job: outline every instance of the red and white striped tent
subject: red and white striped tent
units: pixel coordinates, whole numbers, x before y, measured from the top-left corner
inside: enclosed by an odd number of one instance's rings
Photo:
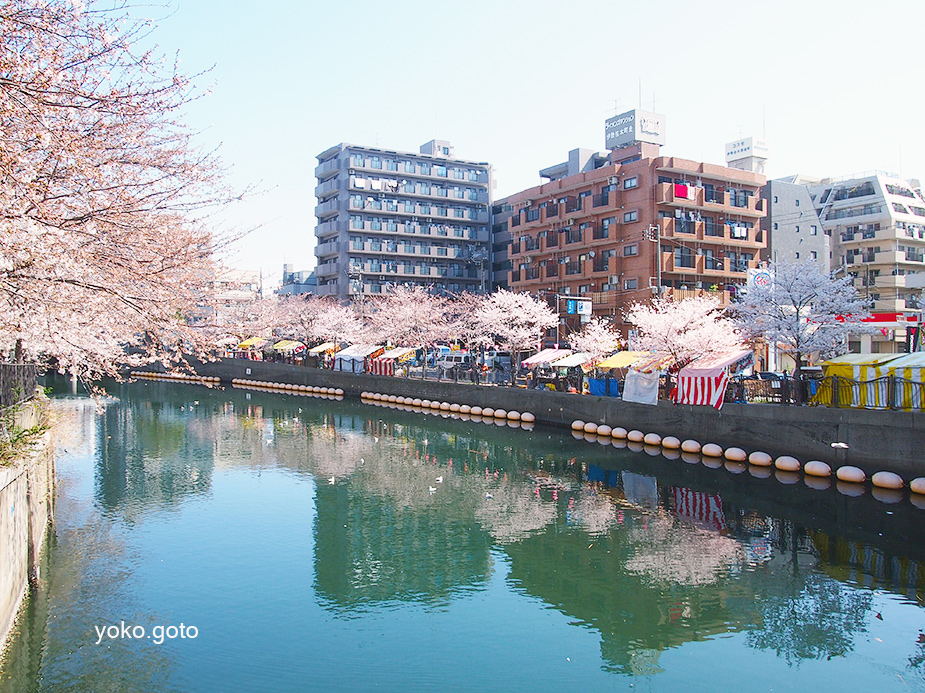
[[[415,353],[417,349],[404,347],[389,349],[379,356],[373,359],[370,366],[370,373],[376,375],[385,375],[390,376],[394,375],[395,365],[411,358]]]
[[[679,371],[674,399],[677,404],[706,405],[721,409],[729,377],[752,365],[754,361],[754,355],[751,350],[742,349],[722,352],[699,358]]]

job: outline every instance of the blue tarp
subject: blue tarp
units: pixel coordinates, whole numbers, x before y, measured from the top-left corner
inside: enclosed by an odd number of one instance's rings
[[[612,378],[604,378],[600,379],[588,378],[589,392],[591,395],[619,397],[619,380]]]

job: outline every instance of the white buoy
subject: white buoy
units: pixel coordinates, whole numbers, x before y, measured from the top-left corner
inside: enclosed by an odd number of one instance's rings
[[[779,470],[785,472],[798,472],[800,469],[800,462],[794,457],[784,455],[786,456],[779,456],[775,461],[775,467]]]
[[[598,424],[591,422],[586,422],[583,428],[584,432],[591,434],[596,434],[598,430]]]
[[[472,416],[481,416],[483,412],[483,411],[482,407],[478,406],[472,406],[470,412]]]
[[[494,413],[493,414],[495,418],[503,419],[507,419],[507,411],[503,409],[495,409]]]
[[[334,392],[335,396],[342,397],[344,394],[344,390],[341,388],[336,388]]]
[[[871,478],[872,485],[879,488],[897,490],[902,489],[904,485],[903,479],[898,474],[887,471],[881,471],[874,474]]]
[[[641,443],[644,441],[645,435],[642,431],[634,429],[627,433],[627,441],[635,443]]]
[[[701,454],[706,457],[713,457],[715,458],[722,457],[723,453],[723,448],[719,445],[715,443],[708,443],[703,445],[701,449]]]
[[[460,412],[462,406],[457,403],[452,403],[450,406],[450,411],[456,413]]]
[[[521,422],[531,424],[535,423],[536,419],[534,414],[529,412],[525,412],[521,414]]]
[[[614,427],[611,432],[611,436],[615,439],[623,440],[627,438],[628,433],[627,429],[620,427]]]
[[[747,461],[752,465],[760,467],[770,467],[773,463],[772,457],[767,453],[759,451],[755,451],[750,454]]]
[[[418,407],[422,406],[422,400],[419,398],[415,398],[411,401],[412,406]]]
[[[513,409],[512,411],[508,411],[507,416],[508,421],[521,421],[521,414]]]
[[[612,432],[612,427],[605,424],[598,426],[597,430],[597,434],[600,436],[610,437]]]
[[[661,443],[662,447],[668,450],[680,450],[682,442],[677,437],[671,436],[667,436],[662,439]],[[675,458],[670,459],[677,459],[677,457],[673,457]]]
[[[816,477],[829,477],[832,472],[831,467],[825,462],[818,460],[810,460],[804,466],[804,473],[809,476]]]
[[[743,449],[736,447],[730,447],[725,450],[724,453],[725,458],[733,462],[745,462],[747,459],[747,454]]]
[[[648,433],[644,435],[643,441],[646,445],[655,446],[661,446],[662,439],[660,435],[656,433]],[[659,456],[661,453],[659,450]]]
[[[494,417],[494,409],[490,407],[487,407],[482,409],[482,416],[487,418],[490,417]]]
[[[441,402],[439,406],[439,410],[447,412],[451,410],[451,406],[450,403],[446,402]]]
[[[423,408],[429,408],[432,402],[428,399],[424,399],[420,401],[420,406]]]
[[[866,475],[863,470],[854,466],[847,465],[839,468],[836,472],[836,476],[838,480],[856,484],[863,483],[866,479]]]
[[[687,439],[681,443],[681,450],[686,453],[693,454],[697,454],[701,452],[701,444],[697,441],[691,439]]]
[[[573,431],[584,431],[585,422],[581,420],[576,420],[572,422],[571,427]]]
[[[472,407],[470,405],[464,404],[460,406],[459,411],[462,414],[470,414],[471,412]]]
[[[913,493],[925,495],[925,477],[918,477],[909,482],[909,488]]]

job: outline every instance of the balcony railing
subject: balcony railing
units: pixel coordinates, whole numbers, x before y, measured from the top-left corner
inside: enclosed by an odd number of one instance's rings
[[[602,225],[598,225],[594,227],[592,236],[594,240],[606,239],[609,238],[609,228]]]

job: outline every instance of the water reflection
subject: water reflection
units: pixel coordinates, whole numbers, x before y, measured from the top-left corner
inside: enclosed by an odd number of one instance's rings
[[[669,672],[668,652],[694,643],[739,634],[742,646],[792,666],[806,660],[836,661],[855,651],[878,619],[874,589],[893,592],[920,616],[925,594],[925,541],[921,541],[921,511],[906,502],[887,507],[868,494],[850,499],[833,488],[815,489],[686,461],[574,440],[568,433],[540,428],[532,432],[361,404],[144,382],[120,389],[101,415],[85,408],[73,423],[86,435],[67,444],[94,459],[93,495],[103,519],[75,505],[61,509],[69,519],[59,526],[49,557],[50,577],[44,592],[36,596],[11,661],[20,683],[41,672],[50,681],[102,684],[95,672],[110,671],[132,656],[138,680],[159,690],[173,685],[170,672],[180,665],[166,651],[111,649],[105,661],[83,649],[82,628],[130,609],[154,617],[128,586],[145,578],[131,531],[156,516],[177,515],[193,501],[210,502],[222,472],[247,472],[252,485],[268,470],[313,483],[311,576],[299,572],[288,607],[313,630],[329,627],[311,608],[342,624],[420,606],[430,613],[450,610],[478,595],[487,600],[498,578],[498,556],[503,556],[505,592],[556,612],[596,639],[595,667],[615,674],[645,676]],[[280,499],[280,508],[266,508],[264,539],[286,555],[291,509]],[[925,643],[904,640],[898,647],[910,671],[925,667]],[[35,640],[44,619],[49,626],[41,656]],[[499,622],[519,618],[497,604]]]

